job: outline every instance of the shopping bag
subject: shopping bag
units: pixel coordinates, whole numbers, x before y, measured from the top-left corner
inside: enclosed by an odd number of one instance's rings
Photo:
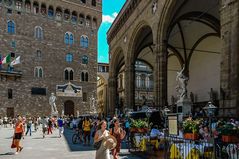
[[[12,141],[11,148],[16,148],[16,146],[14,140],[14,138]]]

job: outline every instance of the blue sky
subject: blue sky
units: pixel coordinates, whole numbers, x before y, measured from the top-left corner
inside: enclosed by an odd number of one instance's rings
[[[108,63],[109,61],[108,49],[107,38],[107,34],[106,34],[112,23],[115,18],[119,12],[126,0],[103,0],[102,8],[103,12],[102,17],[102,23],[99,29],[98,34],[98,62]]]

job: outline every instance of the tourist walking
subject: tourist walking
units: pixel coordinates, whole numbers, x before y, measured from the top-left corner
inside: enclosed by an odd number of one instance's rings
[[[20,141],[24,133],[23,125],[22,120],[22,119],[19,115],[17,122],[15,126],[14,136],[13,139],[14,139],[13,142],[16,147],[16,153],[14,154],[17,154],[22,151],[23,147],[21,146],[20,145]]]
[[[110,131],[106,130],[107,124],[105,120],[102,120],[99,125],[99,127],[100,129],[96,131],[94,138],[94,143],[101,142],[100,144],[101,144],[99,148],[99,149],[96,150],[96,155],[95,159],[110,159],[110,153],[109,149],[107,149],[103,146],[102,142],[108,135],[109,137],[109,132]]]
[[[59,136],[60,138],[63,133],[64,131],[63,123],[64,124],[62,117],[60,117],[57,121],[57,123],[59,131]]]
[[[89,146],[90,144],[90,136],[91,132],[90,134],[91,130],[91,125],[90,121],[88,117],[87,116],[83,122],[83,126],[84,136],[84,145],[88,144]]]
[[[49,118],[48,121],[48,136],[50,132],[52,135],[52,131],[53,123],[51,118]]]
[[[29,119],[25,122],[27,122],[27,130],[25,135],[27,136],[28,132],[30,132],[30,137],[32,133],[31,126],[32,128],[32,120],[30,116]]]
[[[116,147],[112,150],[112,154],[114,159],[119,159],[119,155],[121,147],[121,143],[126,134],[126,133],[120,126],[119,119],[117,118],[116,117],[113,121],[114,127],[110,129],[110,134],[114,136],[116,138],[117,142],[117,143]]]
[[[45,115],[44,117],[41,121],[42,126],[43,138],[45,138],[45,134],[47,130],[48,122],[47,118],[46,117]]]

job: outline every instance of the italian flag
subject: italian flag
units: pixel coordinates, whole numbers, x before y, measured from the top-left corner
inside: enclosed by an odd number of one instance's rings
[[[10,62],[11,58],[10,54],[9,54],[5,57],[4,58],[2,61],[2,64],[5,64],[6,62],[6,64]]]

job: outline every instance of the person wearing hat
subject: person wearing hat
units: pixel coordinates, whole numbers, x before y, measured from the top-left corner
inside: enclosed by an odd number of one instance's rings
[[[94,143],[99,142],[101,142],[101,144],[99,148],[99,149],[96,150],[96,155],[95,159],[110,159],[110,155],[109,148],[111,148],[110,146],[111,142],[109,139],[107,142],[107,137],[109,137],[109,132],[110,131],[106,130],[107,124],[105,120],[102,120],[99,124],[99,130],[96,131],[94,138]]]
[[[121,142],[125,136],[126,134],[126,133],[120,126],[119,120],[117,117],[114,121],[113,119],[114,127],[110,129],[110,134],[114,136],[116,138],[117,142],[117,143],[116,147],[112,150],[112,154],[114,159],[118,159],[119,158],[118,154],[119,155],[121,147]]]

